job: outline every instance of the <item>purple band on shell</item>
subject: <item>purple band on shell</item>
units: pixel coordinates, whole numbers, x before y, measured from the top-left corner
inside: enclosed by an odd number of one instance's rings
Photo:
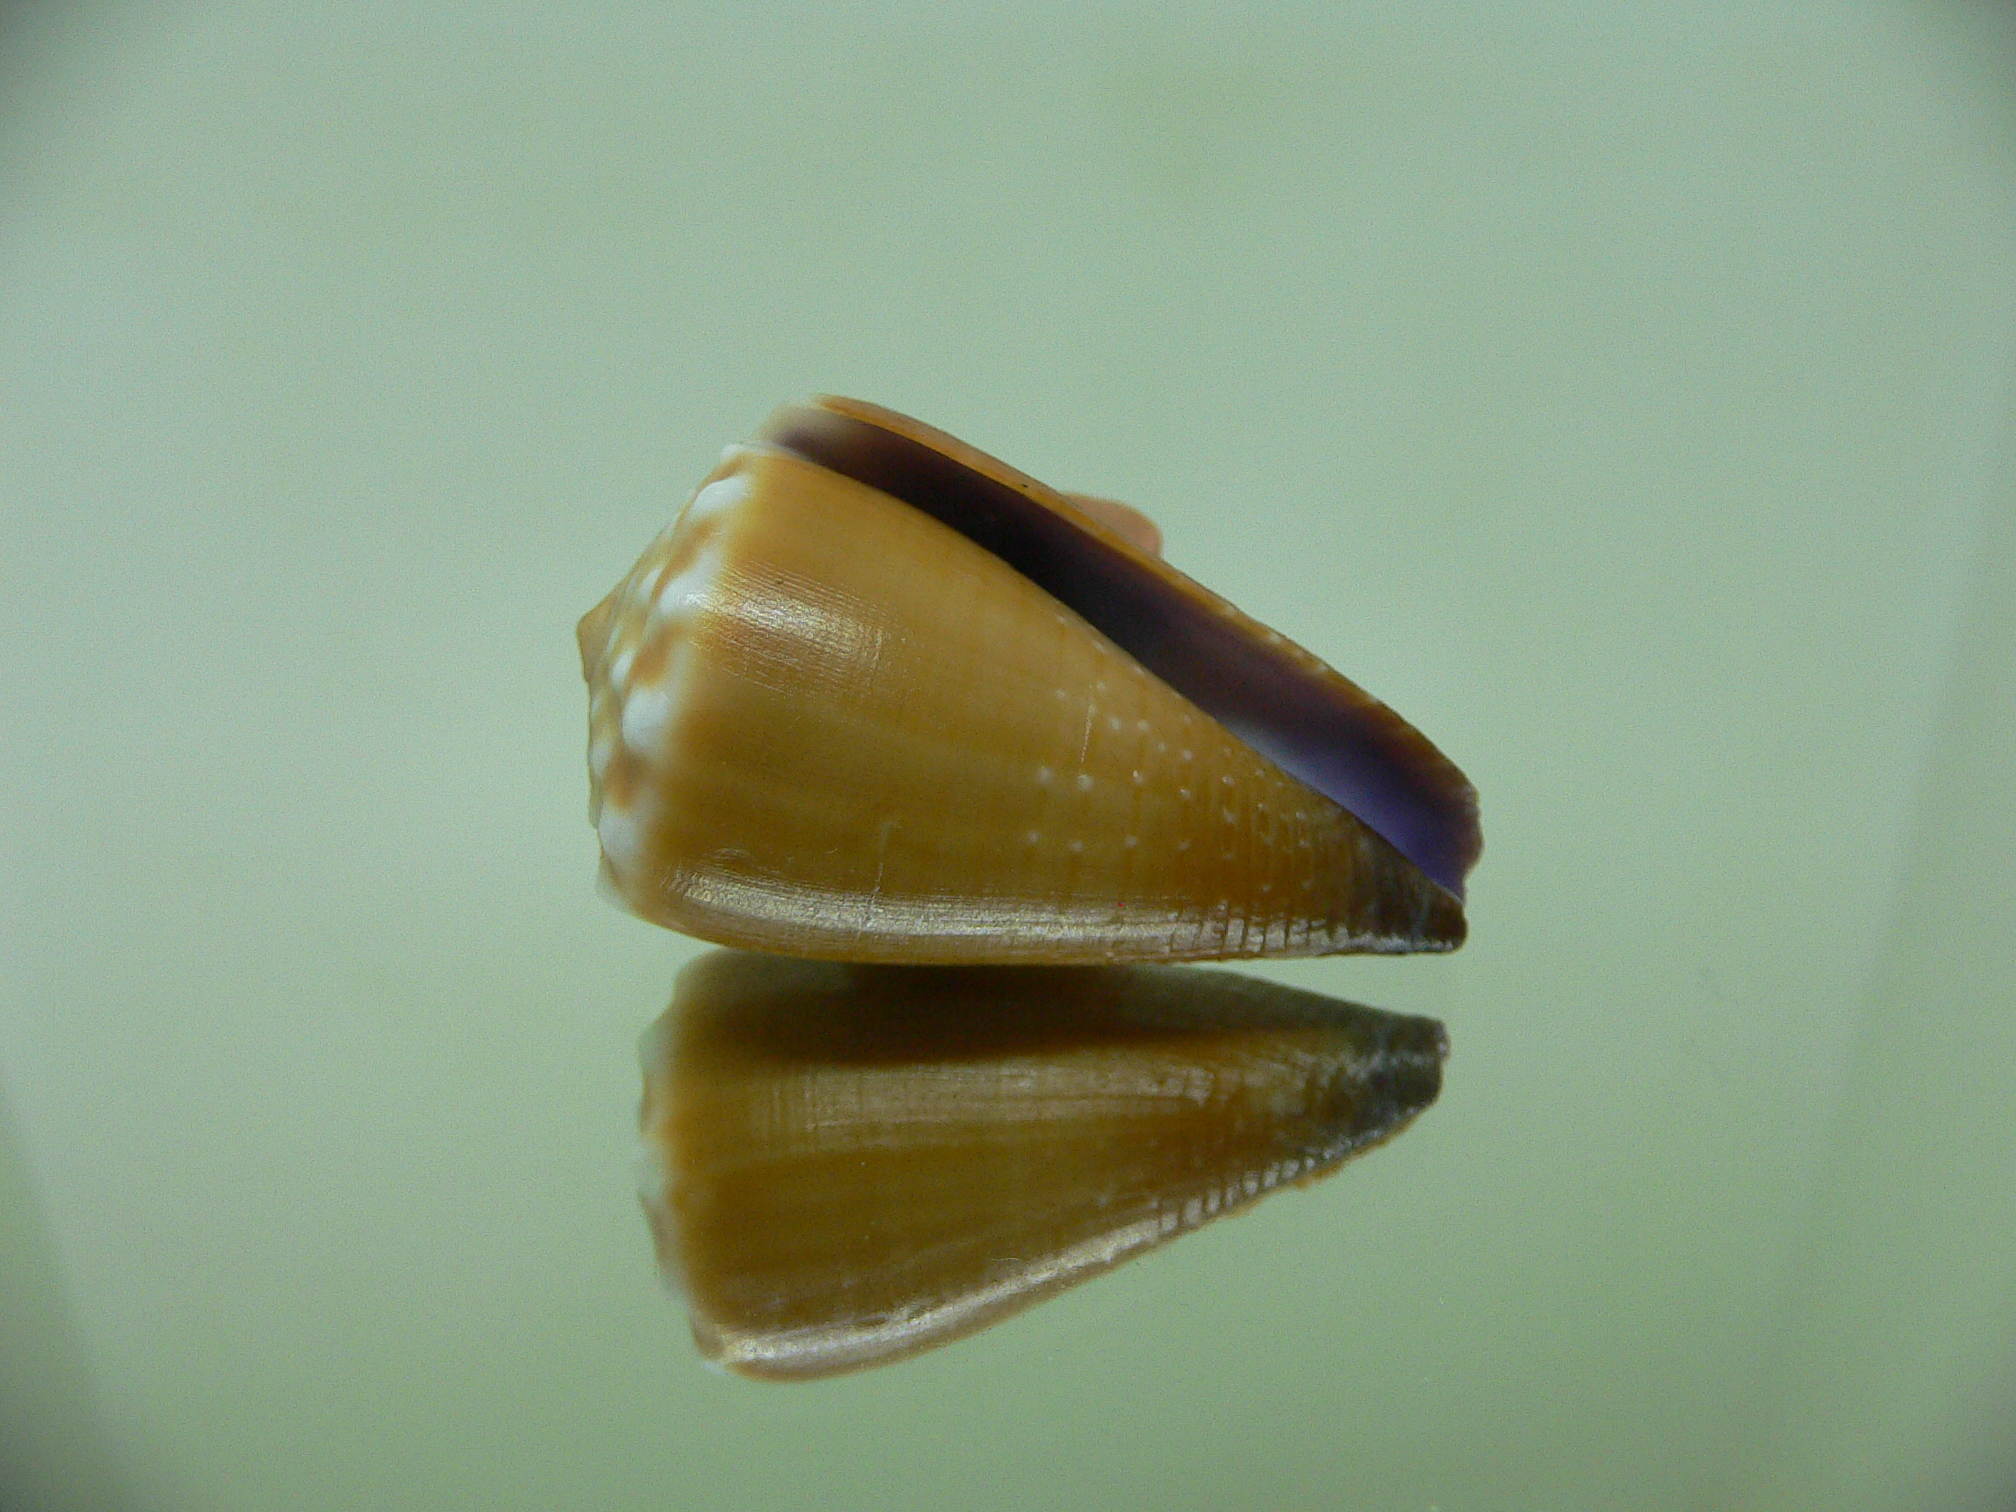
[[[971,453],[989,472],[878,419],[884,412],[852,400],[821,400],[817,405],[788,407],[773,417],[758,438],[910,503],[980,545],[1058,599],[1252,747],[1353,814],[1459,900],[1482,844],[1474,790],[1452,763],[1393,711],[1305,653],[1262,630],[1166,564],[1088,523],[1059,496],[992,459]]]

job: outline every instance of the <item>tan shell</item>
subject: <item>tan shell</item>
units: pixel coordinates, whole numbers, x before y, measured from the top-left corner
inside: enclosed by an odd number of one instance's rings
[[[1256,752],[1049,594],[964,536],[893,497],[783,449],[732,447],[675,522],[578,631],[591,697],[591,803],[609,884],[643,918],[708,940],[795,955],[865,961],[1078,963],[1450,949],[1464,938],[1463,906],[1357,818]]]
[[[900,499],[977,543],[1071,608],[1155,674],[1281,767],[1350,811],[1459,900],[1483,846],[1476,791],[1452,761],[1387,705],[1319,659],[1162,560],[1141,519],[1115,521],[1113,503],[1064,494],[941,430],[869,402],[828,395],[806,404],[782,406],[762,427],[757,438]],[[1329,555],[1318,541],[1312,566]]]
[[[1220,972],[1161,967],[918,970],[840,965],[714,951],[682,972],[671,1008],[645,1041],[640,1189],[663,1270],[683,1290],[701,1351],[741,1373],[777,1379],[822,1376],[897,1359],[970,1333],[1289,1184],[1310,1181],[1396,1134],[1437,1097],[1447,1044],[1440,1026]]]

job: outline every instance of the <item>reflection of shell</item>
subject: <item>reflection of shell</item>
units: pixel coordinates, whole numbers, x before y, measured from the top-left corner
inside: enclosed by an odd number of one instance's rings
[[[579,630],[591,698],[592,806],[609,879],[628,906],[653,921],[714,940],[807,956],[886,961],[1098,961],[1453,948],[1464,936],[1460,881],[1475,853],[1474,796],[1455,768],[1384,706],[1032,481],[911,422],[842,400],[779,413],[759,445],[730,449],[681,515]]]
[[[928,970],[851,967],[718,950],[682,972],[672,1007],[644,1043],[642,1193],[663,1267],[683,1288],[701,1350],[745,1374],[783,1378],[824,1375],[896,1359],[972,1332],[1291,1182],[1309,1181],[1398,1132],[1437,1096],[1446,1044],[1442,1027],[1224,973],[1170,968]]]

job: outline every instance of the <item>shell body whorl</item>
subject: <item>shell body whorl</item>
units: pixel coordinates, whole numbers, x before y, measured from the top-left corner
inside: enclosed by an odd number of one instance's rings
[[[579,629],[591,700],[591,802],[608,880],[627,907],[653,922],[722,943],[805,957],[907,963],[1079,963],[1451,949],[1464,938],[1463,905],[1351,812],[1277,766],[1010,564],[916,507],[779,446],[732,447],[680,516]]]

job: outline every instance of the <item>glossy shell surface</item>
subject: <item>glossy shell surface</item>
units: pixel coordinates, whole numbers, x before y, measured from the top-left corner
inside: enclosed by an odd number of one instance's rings
[[[640,917],[721,943],[808,957],[899,963],[1088,963],[1453,949],[1465,935],[1462,901],[1371,824],[1274,758],[1327,730],[1343,732],[1323,752],[1368,791],[1402,794],[1443,844],[1474,849],[1475,795],[1444,757],[1381,703],[1170,569],[1132,539],[999,463],[892,413],[836,400],[781,410],[754,445],[733,447],[617,589],[582,621],[578,637],[590,693],[591,808],[611,889]]]
[[[878,405],[828,396],[809,405],[785,405],[764,426],[758,437],[902,499],[969,538],[1065,603],[1159,677],[1295,776],[1348,809],[1441,886],[1461,900],[1466,875],[1482,851],[1476,792],[1455,765],[1394,711],[1319,659],[1180,572],[1125,531],[1089,517],[1068,496],[933,427]]]

